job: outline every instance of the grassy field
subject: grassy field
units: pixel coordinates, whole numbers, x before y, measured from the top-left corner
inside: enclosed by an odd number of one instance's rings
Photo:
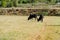
[[[37,22],[36,20],[29,20],[28,22],[27,18],[29,17],[25,16],[0,16],[0,40],[60,40],[60,17],[59,16],[55,17],[57,16],[46,16],[45,15],[44,20],[41,24],[41,22]]]

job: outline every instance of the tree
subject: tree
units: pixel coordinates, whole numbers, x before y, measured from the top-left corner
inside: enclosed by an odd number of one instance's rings
[[[2,4],[2,7],[6,7],[7,5],[5,4],[7,4],[6,0],[1,0]]]

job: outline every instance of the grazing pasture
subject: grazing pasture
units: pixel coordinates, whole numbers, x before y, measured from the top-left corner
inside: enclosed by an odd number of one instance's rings
[[[59,16],[55,17],[57,16],[45,16],[42,23],[40,22],[35,21],[37,20],[28,20],[30,21],[27,20],[28,16],[0,16],[0,40],[60,40],[60,17]]]

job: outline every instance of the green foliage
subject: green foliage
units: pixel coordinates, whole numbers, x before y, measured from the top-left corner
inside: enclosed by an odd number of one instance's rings
[[[51,0],[50,4],[51,2],[51,4],[55,4],[56,0]]]
[[[45,3],[50,4],[54,4],[60,1],[54,0],[0,0],[1,3],[0,6],[5,7],[14,7],[12,6],[17,7],[18,4],[22,4],[33,3]]]
[[[7,2],[5,1],[7,0],[2,0],[2,7],[6,7]]]
[[[18,3],[34,3],[36,1],[34,0],[18,0]]]

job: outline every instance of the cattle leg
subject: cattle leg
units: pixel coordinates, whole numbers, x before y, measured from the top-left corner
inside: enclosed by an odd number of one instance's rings
[[[43,22],[43,19],[41,19],[41,22]]]

